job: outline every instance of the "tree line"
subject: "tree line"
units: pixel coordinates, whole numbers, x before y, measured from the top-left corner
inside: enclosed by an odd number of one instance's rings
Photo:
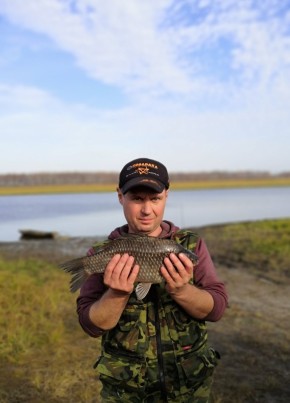
[[[0,174],[0,186],[5,187],[30,186],[57,185],[101,184],[118,184],[118,172],[61,172],[59,173],[31,173],[9,174]],[[290,171],[273,174],[267,171],[212,171],[208,172],[170,172],[170,182],[188,182],[195,181],[243,179],[290,178]]]

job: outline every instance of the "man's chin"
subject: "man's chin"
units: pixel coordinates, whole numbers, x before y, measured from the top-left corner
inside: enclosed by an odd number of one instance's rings
[[[144,235],[152,235],[152,234],[156,236],[156,233],[161,231],[161,230],[159,231],[160,226],[154,226],[151,224],[146,225],[143,224],[138,226],[137,232]]]

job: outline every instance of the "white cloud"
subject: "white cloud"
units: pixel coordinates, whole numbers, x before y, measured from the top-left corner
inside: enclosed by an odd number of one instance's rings
[[[207,62],[199,53],[203,48],[208,48],[208,56],[215,57],[220,41],[227,41],[227,53],[225,62],[231,72],[229,78],[236,74],[236,85],[248,79],[252,85],[258,81],[265,85],[275,76],[281,74],[289,64],[289,53],[290,49],[288,25],[289,21],[289,11],[277,17],[282,2],[266,1],[269,10],[265,13],[265,5],[251,1],[222,0],[208,2],[204,1],[191,2],[187,1],[173,2],[168,0],[142,2],[134,0],[128,0],[125,4],[116,0],[106,2],[94,0],[61,1],[57,0],[1,0],[0,11],[13,22],[33,31],[43,33],[53,39],[60,48],[72,54],[80,67],[84,69],[90,76],[108,83],[117,85],[129,92],[148,91],[151,96],[162,93],[184,93],[195,97],[206,91],[212,95],[212,86],[220,93],[219,79],[215,77],[214,65],[209,72]],[[227,85],[225,79],[221,85]]]
[[[32,0],[28,0],[24,3],[18,0],[6,1],[2,0],[2,12],[14,22],[34,31],[44,33],[54,40],[59,47],[73,54],[79,65],[93,77],[108,83],[119,85],[128,90],[154,86],[159,86],[164,89],[171,88],[177,91],[186,89],[190,82],[182,70],[174,64],[171,53],[172,51],[167,40],[156,26],[161,16],[162,9],[168,2],[159,2],[157,6],[154,2],[142,2],[130,1],[126,2],[126,7],[119,1],[104,2],[100,1],[74,1],[74,12],[71,11],[71,2],[62,2],[55,0],[40,0],[36,2]]]
[[[0,165],[0,172],[27,171],[96,170],[100,169],[117,170],[126,161],[140,155],[147,155],[166,161],[170,170],[177,170],[254,169],[278,171],[285,170],[289,163],[288,148],[289,150],[288,130],[289,114],[287,108],[271,111],[271,102],[260,104],[258,109],[240,111],[220,112],[207,111],[195,112],[173,103],[167,108],[161,108],[155,103],[150,110],[141,110],[135,106],[105,112],[79,105],[69,106],[47,95],[37,93],[32,103],[34,89],[26,88],[16,89],[12,88],[10,94],[18,94],[19,108],[10,113],[1,113],[0,118],[0,126],[2,154]],[[21,106],[27,96],[31,98],[30,105],[23,110]]]
[[[84,104],[67,104],[56,94],[35,86],[0,83],[0,131],[2,151],[0,171],[69,170],[118,169],[126,160],[142,154],[167,161],[170,170],[252,169],[287,170],[289,165],[289,146],[288,133],[290,125],[289,109],[290,105],[290,34],[289,30],[290,14],[285,7],[287,1],[215,0],[145,1],[129,0],[125,3],[118,0],[70,0],[0,0],[0,12],[14,24],[32,32],[43,34],[53,40],[57,48],[72,55],[80,68],[94,80],[115,85],[132,96],[130,105],[113,110],[98,109]],[[17,53],[9,57],[17,61]]]
[[[28,109],[35,108],[39,109],[54,105],[58,102],[56,98],[54,98],[45,91],[35,87],[30,87],[19,85],[11,85],[3,84],[2,85],[0,81],[0,116],[5,110],[9,110],[13,107],[14,110],[21,109],[22,111]]]

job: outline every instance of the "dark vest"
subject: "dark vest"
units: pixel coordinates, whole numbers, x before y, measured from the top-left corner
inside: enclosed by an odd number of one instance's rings
[[[211,375],[216,362],[216,355],[213,349],[207,347],[207,331],[205,322],[201,320],[196,320],[187,314],[170,296],[165,289],[165,283],[152,285],[148,294],[141,302],[137,299],[135,293],[132,293],[117,325],[102,336],[102,354],[96,365],[101,380],[107,384],[111,383],[112,387],[120,387],[127,391],[131,390],[145,396],[152,391],[162,389],[164,396],[175,398],[186,391],[199,387],[206,378]],[[199,237],[190,231],[178,231],[175,235],[174,239],[188,249],[194,251]]]

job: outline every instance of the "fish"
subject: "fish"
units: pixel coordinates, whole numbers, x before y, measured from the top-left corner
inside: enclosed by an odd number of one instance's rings
[[[194,253],[171,239],[164,239],[141,234],[130,234],[111,240],[106,241],[102,246],[95,250],[94,254],[90,256],[85,256],[61,263],[59,267],[66,272],[71,274],[70,291],[75,292],[80,288],[89,276],[95,273],[103,273],[108,263],[114,255],[127,253],[135,258],[134,264],[138,264],[140,268],[136,281],[137,285],[135,291],[137,297],[140,301],[146,296],[150,289],[151,285],[160,283],[164,280],[160,272],[165,257],[172,253],[178,254],[183,253],[192,261],[194,265],[198,263],[198,256]]]

